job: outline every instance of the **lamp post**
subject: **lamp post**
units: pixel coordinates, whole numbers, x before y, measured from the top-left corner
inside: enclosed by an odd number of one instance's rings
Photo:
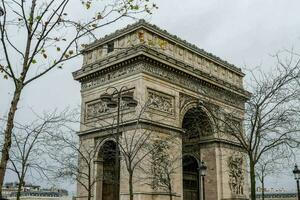
[[[204,161],[202,159],[201,164],[199,168],[201,178],[202,186],[202,195],[203,199],[201,200],[205,200],[205,178],[207,171],[207,166],[206,166]]]
[[[297,165],[296,163],[295,165],[295,169],[294,167],[293,173],[295,177],[296,183],[297,181],[297,188],[298,200],[300,200],[300,195],[299,186],[300,174],[300,170]]]
[[[106,103],[107,107],[110,108],[117,108],[117,114],[116,135],[116,141],[117,145],[116,154],[115,158],[116,158],[115,164],[116,166],[116,177],[115,175],[116,181],[115,187],[116,191],[113,193],[117,196],[115,196],[115,200],[119,199],[118,198],[119,192],[119,183],[118,185],[119,173],[118,167],[119,165],[119,152],[118,148],[119,144],[120,114],[121,108],[121,102],[123,102],[129,107],[135,107],[137,106],[137,102],[133,97],[133,92],[125,86],[123,86],[118,90],[117,88],[113,87],[109,87],[107,88],[105,93],[100,95],[100,100]],[[109,94],[109,90],[111,91]]]

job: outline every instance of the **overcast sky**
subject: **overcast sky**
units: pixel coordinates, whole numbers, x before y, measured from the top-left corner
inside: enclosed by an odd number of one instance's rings
[[[294,48],[294,50],[300,53],[300,16],[299,12],[300,4],[300,0],[199,0],[154,0],[159,7],[151,17],[147,17],[146,20],[194,44],[203,49],[216,55],[241,68],[245,66],[252,68],[256,66],[260,66],[266,69],[273,64],[273,60],[272,55],[281,50]],[[74,81],[72,77],[71,72],[80,68],[82,63],[80,58],[67,64],[63,70],[58,70],[49,74],[28,87],[22,97],[17,116],[17,120],[21,121],[31,119],[31,114],[28,110],[29,107],[37,112],[51,110],[57,108],[62,109],[66,107],[74,107],[80,105],[80,87],[79,83]],[[11,97],[11,85],[6,81],[0,80],[0,115],[3,116],[8,110]],[[270,182],[273,187],[284,187],[290,189],[294,187],[294,181],[290,175],[283,178],[273,178]],[[121,28],[134,21],[126,19],[107,28],[103,33],[108,33]],[[287,173],[291,173],[292,165],[291,169],[287,169]]]

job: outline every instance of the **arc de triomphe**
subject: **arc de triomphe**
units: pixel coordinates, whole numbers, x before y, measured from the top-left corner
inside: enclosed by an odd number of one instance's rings
[[[91,180],[95,182],[92,186],[92,198],[96,200],[109,200],[129,199],[127,161],[122,155],[131,149],[140,145],[133,145],[146,135],[149,137],[137,152],[135,159],[139,161],[133,173],[133,189],[134,199],[144,200],[157,199],[170,199],[168,191],[162,184],[166,180],[167,174],[162,174],[163,168],[157,160],[161,157],[163,162],[169,161],[166,167],[173,167],[170,174],[171,195],[173,200],[197,200],[202,199],[203,183],[205,187],[206,200],[237,199],[247,199],[248,195],[247,178],[245,174],[246,159],[235,140],[226,135],[226,129],[216,129],[218,122],[214,116],[226,120],[226,112],[235,113],[235,118],[238,122],[242,121],[244,113],[244,104],[249,97],[249,93],[243,89],[243,74],[240,69],[201,49],[142,20],[104,37],[85,47],[83,51],[84,58],[82,68],[73,73],[74,79],[81,83],[82,109],[81,113],[80,144],[88,148],[94,148],[95,156],[91,165]],[[137,107],[129,107],[123,101],[120,105],[119,134],[116,133],[116,121],[117,113],[116,108],[112,108],[100,99],[100,95],[105,93],[110,86],[117,89],[126,88],[125,94],[132,92],[138,103]],[[199,168],[201,160],[204,160],[208,168],[204,183],[200,179]],[[77,195],[79,199],[87,199],[87,190],[78,182]],[[162,148],[153,148],[160,145]],[[132,146],[128,145],[129,140]],[[116,152],[111,154],[106,152]]]

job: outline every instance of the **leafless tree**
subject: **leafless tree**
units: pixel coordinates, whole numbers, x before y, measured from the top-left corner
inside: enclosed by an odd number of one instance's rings
[[[153,139],[153,130],[149,129],[146,129],[141,126],[143,117],[143,115],[147,110],[149,106],[150,102],[146,102],[144,105],[140,105],[137,117],[133,115],[133,119],[137,121],[136,122],[132,129],[133,130],[125,131],[121,125],[120,130],[122,134],[115,133],[113,129],[112,136],[117,143],[118,149],[120,152],[121,159],[125,165],[128,174],[128,178],[129,200],[133,200],[134,196],[134,177],[136,172],[140,166],[142,162],[149,158],[149,156],[153,150],[151,147],[151,143]],[[122,117],[120,121],[123,121]],[[128,118],[124,121],[128,120]],[[111,125],[114,126],[114,124]]]
[[[115,171],[115,177],[105,177],[105,174],[101,173],[94,173],[94,167],[100,153],[104,154],[109,157],[118,159],[114,164],[115,170],[120,170],[120,160],[124,164],[128,174],[129,193],[130,199],[133,199],[134,193],[134,186],[133,179],[135,171],[139,165],[151,152],[148,147],[149,147],[152,134],[151,130],[142,129],[140,125],[140,119],[147,106],[143,106],[137,117],[134,113],[133,119],[137,120],[131,131],[124,130],[123,121],[122,121],[119,129],[122,134],[117,134],[115,130],[115,121],[117,120],[112,119],[112,123],[111,121],[99,118],[98,123],[88,124],[84,124],[90,128],[97,128],[107,126],[112,126],[109,138],[113,139],[116,146],[115,148],[111,148],[99,147],[103,143],[95,141],[91,143],[78,139],[78,136],[74,133],[76,132],[72,125],[66,125],[65,128],[58,131],[52,137],[51,144],[48,145],[48,148],[53,149],[59,148],[61,151],[50,154],[55,163],[53,163],[53,168],[57,168],[55,176],[58,178],[70,178],[78,183],[86,190],[88,199],[90,200],[93,196],[93,190],[97,182],[105,180],[110,182],[119,187],[119,181],[116,175],[120,173]],[[80,122],[75,120],[68,122],[72,123],[76,123]],[[48,152],[52,152],[50,149]]]
[[[98,148],[93,144],[83,144],[80,142],[78,142],[78,138],[74,130],[68,128],[63,131],[59,134],[52,136],[53,140],[51,141],[51,145],[47,146],[54,150],[54,149],[59,148],[60,150],[59,152],[51,151],[50,156],[54,161],[51,168],[56,169],[54,176],[58,179],[64,179],[68,178],[75,181],[83,187],[87,192],[87,199],[90,200],[92,199],[93,193],[92,195],[93,188],[96,183],[101,177],[94,177],[93,169],[94,161],[97,156],[98,152],[97,153]],[[67,134],[67,129],[71,130]]]
[[[137,170],[140,163],[147,158],[151,151],[151,150],[145,147],[148,146],[150,142],[152,134],[152,130],[145,130],[137,128],[131,132],[124,133],[122,136],[121,142],[119,144],[120,151],[126,167],[128,174],[129,194],[130,200],[133,200],[134,194],[134,187],[133,178],[136,171]]]
[[[48,178],[47,174],[49,170],[47,167],[47,162],[49,162],[48,152],[45,151],[44,146],[46,145],[46,141],[50,139],[50,138],[48,133],[54,131],[59,127],[63,125],[65,117],[58,114],[56,111],[52,113],[45,114],[42,116],[36,116],[39,118],[28,125],[25,125],[15,122],[15,126],[12,135],[13,144],[11,150],[10,157],[8,165],[8,170],[12,171],[17,175],[18,181],[18,188],[16,198],[19,200],[20,198],[22,188],[25,183],[25,179],[29,173],[32,175],[31,178],[35,177],[44,178]]]
[[[251,199],[255,200],[256,184],[256,167],[258,163],[265,154],[275,150],[280,146],[284,146],[287,148],[299,146],[299,137],[296,136],[299,134],[299,98],[300,96],[299,81],[300,76],[299,55],[292,52],[285,52],[290,56],[286,59],[282,59],[283,54],[276,54],[277,65],[268,73],[260,71],[257,73],[252,72],[252,82],[250,86],[251,98],[246,102],[245,109],[245,119],[238,118],[239,114],[235,112],[230,113],[220,110],[219,113],[222,112],[224,117],[217,116],[213,111],[211,113],[215,119],[221,122],[218,130],[222,136],[226,136],[230,140],[234,140],[239,143],[241,150],[247,154],[249,161],[249,168],[251,188]]]
[[[4,144],[1,151],[0,172],[0,185],[2,187],[5,173],[12,141],[12,133],[14,125],[14,121],[20,98],[25,88],[50,72],[62,67],[65,62],[78,56],[81,54],[81,47],[85,46],[84,42],[97,39],[97,31],[103,27],[113,23],[122,18],[131,16],[143,12],[151,13],[151,11],[156,5],[151,3],[147,0],[126,0],[108,1],[86,0],[75,1],[65,0],[56,0],[42,1],[32,0],[28,1],[18,0],[1,0],[1,9],[3,14],[0,18],[1,51],[0,62],[0,71],[3,75],[5,79],[9,79],[14,85],[12,98],[6,118],[6,123],[4,129]],[[89,11],[85,15],[86,20],[78,19],[78,17],[70,12],[70,8],[78,5],[83,5],[83,8]],[[0,197],[2,193],[2,188],[0,186]],[[17,41],[23,39],[24,43]]]
[[[176,142],[175,138],[172,139],[168,138],[157,138],[152,144],[150,157],[146,160],[145,164],[151,167],[142,167],[142,171],[148,176],[144,177],[148,180],[147,184],[151,186],[155,190],[161,190],[166,191],[168,195],[170,200],[174,199],[173,198],[173,188],[174,186],[173,177],[177,172],[178,168],[181,167],[182,158],[175,154],[170,153],[172,144],[173,146]]]
[[[266,199],[265,198],[265,182],[266,178],[272,175],[276,175],[281,174],[282,171],[287,167],[288,167],[291,162],[291,158],[293,158],[293,153],[290,149],[285,146],[277,146],[271,151],[267,153],[262,155],[262,156],[258,162],[256,168],[256,176],[259,181],[261,184],[261,190],[262,200]]]

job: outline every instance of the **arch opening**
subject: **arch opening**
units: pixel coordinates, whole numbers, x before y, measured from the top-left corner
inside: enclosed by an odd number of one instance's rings
[[[100,149],[99,154],[99,155],[102,165],[100,168],[102,168],[102,183],[101,192],[102,200],[119,200],[119,196],[120,176],[120,162],[119,158],[117,158],[119,154],[117,144],[113,141],[106,141]]]
[[[199,141],[202,135],[203,136],[207,136],[212,134],[213,130],[212,123],[208,115],[204,112],[202,108],[198,107],[188,110],[187,112],[184,116],[182,124],[182,127],[184,131],[183,140],[183,142],[194,141]]]
[[[204,110],[200,107],[195,107],[188,110],[184,116],[182,123],[182,128],[184,132],[182,136],[182,154],[185,155],[182,159],[183,183],[183,200],[199,200],[200,196],[201,186],[200,182],[199,165],[198,161],[201,158],[200,153],[200,142],[202,137],[208,136],[213,134],[213,130],[212,121]]]
[[[199,200],[200,196],[200,192],[199,175],[199,168],[198,163],[195,157],[189,155],[185,155],[182,160],[183,172],[183,200]]]

